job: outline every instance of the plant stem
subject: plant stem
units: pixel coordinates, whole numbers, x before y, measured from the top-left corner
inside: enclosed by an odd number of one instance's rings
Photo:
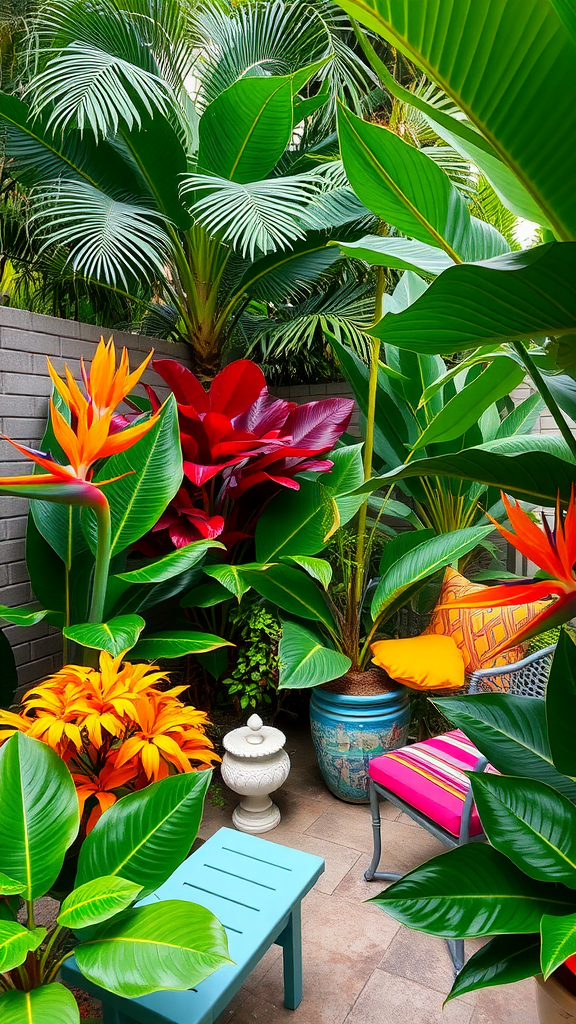
[[[44,984],[48,984],[53,981],[56,977],[62,965],[66,960],[72,956],[74,951],[70,949],[65,955],[61,957],[58,961],[53,967],[49,975],[45,980]]]
[[[30,900],[26,902],[27,917],[26,926],[31,930],[35,928],[34,907],[34,901]]]
[[[40,974],[42,980],[44,973],[48,957],[56,941],[63,930],[62,926],[57,926],[51,934],[41,959],[40,962]]]
[[[111,547],[111,520],[109,504],[107,500],[103,495],[103,502],[94,508],[97,524],[97,542],[92,597],[88,621],[94,623],[103,621],[105,601],[109,570]]]
[[[529,374],[536,388],[543,398],[572,454],[576,457],[576,440],[563,414],[551,393],[540,371],[536,365],[525,345],[520,341],[514,341],[513,345]]]

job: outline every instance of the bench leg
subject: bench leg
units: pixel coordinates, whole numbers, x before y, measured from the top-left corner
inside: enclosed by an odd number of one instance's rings
[[[283,947],[284,1001],[285,1008],[296,1010],[302,999],[302,950],[301,927],[301,906],[299,902],[292,910],[288,924],[276,941]]]

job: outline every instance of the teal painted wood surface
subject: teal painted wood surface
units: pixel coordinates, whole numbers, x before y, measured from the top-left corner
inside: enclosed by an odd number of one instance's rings
[[[184,992],[166,991],[133,1000],[112,995],[86,981],[72,958],[62,968],[62,979],[103,1000],[105,1024],[128,1024],[134,1020],[145,1024],[213,1024],[271,945],[275,943],[283,946],[285,998],[286,1008],[295,1009],[302,997],[302,970],[300,916],[301,901],[324,870],[324,861],[318,857],[224,827],[186,860],[163,886],[142,903],[166,899],[180,899],[203,905],[214,913],[226,929],[231,957],[236,964],[221,968],[195,988]]]

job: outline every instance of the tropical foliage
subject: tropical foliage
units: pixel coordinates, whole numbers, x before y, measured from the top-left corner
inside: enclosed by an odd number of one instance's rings
[[[548,682],[546,701],[495,693],[437,700],[434,704],[471,739],[500,774],[471,773],[472,791],[489,844],[469,844],[437,857],[393,884],[373,901],[393,917],[413,928],[450,938],[494,937],[470,958],[457,977],[448,999],[487,986],[504,984],[542,973],[546,978],[576,952],[576,864],[574,846],[576,823],[576,769],[572,725],[576,708],[576,637],[565,628],[561,635]]]
[[[219,760],[205,732],[206,714],[182,703],[179,696],[187,687],[159,688],[169,680],[165,673],[147,664],[122,664],[122,654],[113,659],[102,650],[98,669],[69,665],[26,693],[20,712],[0,711],[0,744],[17,731],[47,743],[67,764],[77,789],[85,833],[90,832],[103,813],[127,792],[138,790],[173,773],[209,768],[212,762]]]
[[[135,907],[135,903],[163,884],[188,853],[200,823],[203,801],[210,778],[208,771],[169,777],[143,791],[125,796],[105,813],[81,846],[75,886],[62,903],[55,926],[49,930],[35,924],[35,902],[50,889],[60,872],[66,853],[77,836],[80,821],[76,788],[67,767],[49,746],[18,731],[0,749],[0,892],[3,900],[0,921],[0,1016],[17,1024],[40,1021],[44,1024],[80,1024],[80,1015],[73,993],[56,980],[62,964],[73,954],[82,973],[91,982],[118,995],[133,998],[162,988],[184,990],[197,984],[229,961],[225,930],[208,910],[191,902],[173,900]],[[25,924],[17,919],[22,906]],[[163,964],[161,977],[157,972],[160,958]]]

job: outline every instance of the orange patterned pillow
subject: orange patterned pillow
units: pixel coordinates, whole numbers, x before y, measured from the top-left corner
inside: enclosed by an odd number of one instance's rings
[[[451,636],[462,652],[466,672],[470,673],[480,668],[505,665],[520,660],[525,654],[528,644],[520,644],[494,657],[490,654],[506,637],[511,637],[541,610],[542,603],[490,609],[438,608],[444,605],[486,588],[480,584],[472,583],[454,569],[447,567],[442,588],[429,625],[423,634],[439,634]]]

